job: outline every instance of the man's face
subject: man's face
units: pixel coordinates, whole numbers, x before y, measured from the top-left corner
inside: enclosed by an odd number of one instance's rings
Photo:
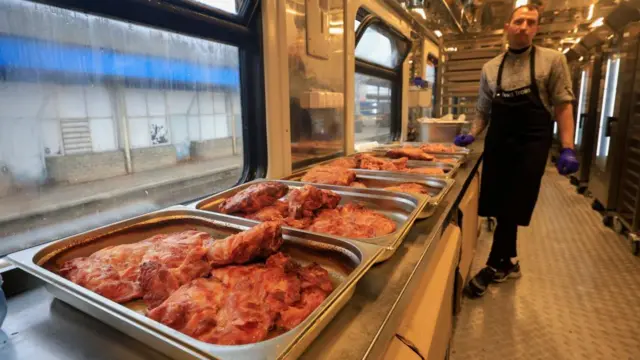
[[[517,10],[509,23],[505,24],[505,32],[506,32],[510,48],[519,49],[530,46],[532,44],[532,40],[538,31],[538,21],[539,13],[535,10],[531,10],[525,7]]]

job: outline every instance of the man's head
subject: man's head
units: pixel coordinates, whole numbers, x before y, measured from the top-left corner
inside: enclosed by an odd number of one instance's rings
[[[532,41],[538,30],[540,17],[540,12],[537,6],[533,5],[525,5],[517,8],[513,11],[508,22],[505,25],[505,32],[506,32],[510,48],[517,49],[521,49],[531,45]]]

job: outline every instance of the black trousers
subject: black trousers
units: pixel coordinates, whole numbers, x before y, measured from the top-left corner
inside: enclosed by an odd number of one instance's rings
[[[516,247],[517,239],[517,228],[518,226],[516,222],[498,218],[496,227],[494,233],[494,238],[490,254],[486,265],[496,268],[500,267],[501,263],[504,261],[517,256],[517,251]]]

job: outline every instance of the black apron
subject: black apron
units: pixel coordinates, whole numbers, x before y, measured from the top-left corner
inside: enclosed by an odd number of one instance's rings
[[[530,56],[530,85],[510,91],[504,91],[501,86],[504,63],[508,53],[504,57],[499,68],[495,94],[492,101],[491,118],[485,142],[479,209],[480,216],[493,217],[514,222],[521,226],[528,226],[538,197],[542,177],[544,173],[552,141],[553,123],[551,115],[541,101],[535,77],[535,47],[531,47]]]

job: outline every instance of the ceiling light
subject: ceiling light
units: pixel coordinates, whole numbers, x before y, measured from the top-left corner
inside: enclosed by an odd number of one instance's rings
[[[519,8],[517,7],[523,6],[528,4],[528,0],[516,0],[514,8]]]
[[[588,15],[586,20],[589,21],[593,18],[594,11],[594,7],[595,5],[593,2],[589,7]]]
[[[592,22],[589,26],[589,28],[596,28],[602,26],[604,23],[604,19],[605,18],[601,17]]]
[[[344,29],[341,27],[329,27],[329,34],[335,35],[339,35],[344,33]]]
[[[434,34],[438,37],[442,37],[443,34],[442,33],[440,30],[434,30]]]
[[[566,48],[562,51],[563,53],[564,54],[565,54],[569,52],[570,48]]]
[[[584,60],[584,56],[580,56],[579,61],[583,61]]]
[[[563,51],[563,49],[564,48],[560,47],[556,50],[561,51]]]
[[[424,9],[420,8],[415,8],[413,9],[412,10],[412,11],[417,13],[420,14],[426,21],[426,15]]]

